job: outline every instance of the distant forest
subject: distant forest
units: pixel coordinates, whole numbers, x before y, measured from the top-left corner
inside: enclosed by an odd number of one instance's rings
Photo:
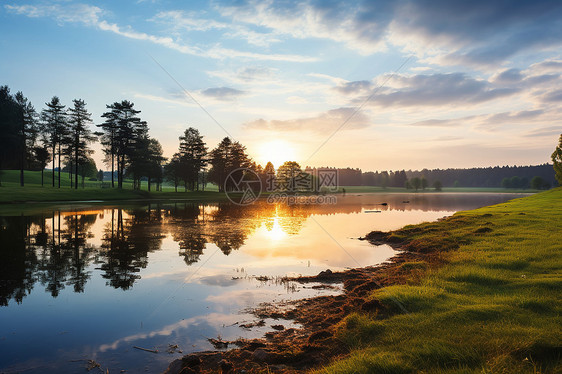
[[[500,166],[481,168],[457,169],[432,169],[414,170],[363,172],[359,169],[347,168],[338,169],[339,185],[348,186],[405,187],[408,182],[416,178],[427,180],[427,186],[433,186],[437,181],[444,187],[482,187],[529,188],[538,186],[531,186],[534,177],[536,182],[538,177],[542,182],[539,188],[546,189],[558,185],[555,178],[555,173],[552,164],[545,163],[541,165],[531,166]],[[314,168],[305,168],[306,172],[313,172]]]

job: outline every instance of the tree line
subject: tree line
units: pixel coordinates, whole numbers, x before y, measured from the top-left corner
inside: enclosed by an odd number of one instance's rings
[[[93,122],[84,100],[75,98],[67,108],[55,95],[39,113],[21,91],[11,95],[9,86],[0,86],[0,171],[4,169],[20,170],[20,185],[24,185],[24,170],[41,170],[43,183],[43,170],[52,162],[51,185],[61,187],[61,171],[69,171],[73,188],[78,188],[78,177],[96,170],[92,155],[91,145],[97,140],[101,143],[104,155],[104,162],[111,170],[111,187],[123,188],[124,178],[132,179],[134,189],[140,189],[142,180],[148,180],[148,191],[154,182],[160,191],[164,180],[173,183],[176,191],[182,184],[185,190],[204,190],[209,181],[218,185],[220,191],[234,189],[234,180],[240,180],[245,168],[253,170],[261,180],[263,187],[271,183],[270,175],[274,175],[279,185],[287,185],[287,175],[314,176],[316,168],[306,167],[303,171],[296,162],[290,161],[280,166],[277,173],[270,162],[263,168],[251,159],[242,144],[226,137],[211,151],[197,129],[189,126],[179,138],[179,149],[168,161],[164,156],[160,142],[149,136],[149,128],[132,102],[125,100],[106,105],[106,110],[102,115],[103,122],[96,125],[97,131],[90,130]],[[434,169],[363,172],[359,169],[347,168],[321,168],[337,170],[340,186],[367,186],[419,188],[425,189],[430,185],[439,190],[443,187],[490,187],[546,189],[558,185],[554,173],[562,174],[558,159],[562,158],[561,154],[555,152],[552,156],[554,165],[548,164],[533,166],[513,166],[461,169]],[[235,178],[226,180],[230,174]]]
[[[547,189],[557,185],[553,164],[544,164],[533,166],[500,166],[481,168],[455,169],[437,169],[407,170],[364,172],[360,169],[346,168],[333,168],[327,167],[321,169],[333,169],[337,171],[340,185],[347,186],[403,187],[416,189],[416,187],[424,189],[437,183],[441,187],[490,187]],[[306,172],[313,172],[315,168],[306,167]]]
[[[55,95],[44,107],[39,114],[21,91],[12,96],[8,86],[0,86],[0,169],[20,170],[20,185],[24,186],[24,170],[41,170],[43,183],[43,170],[52,162],[52,187],[61,187],[61,171],[67,170],[74,178],[73,187],[78,188],[78,174],[93,164],[91,144],[97,141],[101,143],[104,155],[104,162],[111,171],[111,187],[123,188],[125,178],[132,179],[134,189],[140,189],[142,179],[148,180],[148,191],[154,182],[160,191],[164,179],[174,184],[176,191],[180,184],[187,190],[201,190],[210,182],[216,183],[221,191],[234,188],[233,183],[226,180],[230,173],[244,173],[236,169],[248,168],[263,174],[264,170],[249,158],[244,145],[225,137],[211,152],[197,128],[189,127],[179,138],[179,148],[169,161],[164,157],[161,143],[149,135],[148,123],[140,118],[140,112],[131,101],[125,100],[106,105],[106,110],[102,115],[103,122],[96,125],[97,131],[90,130],[93,122],[84,100],[76,98],[68,108]]]

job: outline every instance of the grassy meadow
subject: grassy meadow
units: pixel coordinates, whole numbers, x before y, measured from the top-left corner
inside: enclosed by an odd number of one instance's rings
[[[36,202],[41,201],[70,201],[99,200],[116,201],[142,199],[196,199],[200,200],[225,198],[223,194],[219,194],[216,185],[208,184],[205,191],[184,192],[183,186],[178,186],[178,192],[176,193],[173,185],[164,184],[161,191],[155,191],[156,184],[152,184],[152,191],[148,191],[147,182],[141,182],[141,190],[133,190],[131,180],[124,180],[123,189],[111,188],[102,188],[101,182],[85,180],[83,189],[80,177],[78,189],[71,188],[71,183],[68,173],[61,173],[61,188],[52,187],[52,171],[44,171],[44,185],[41,187],[41,173],[34,171],[25,171],[25,185],[23,189],[19,184],[19,170],[3,170],[1,176],[2,185],[0,189],[0,203]],[[55,171],[55,185],[58,186],[58,173]],[[105,186],[109,186],[112,181],[104,181]]]
[[[403,263],[400,268],[407,274],[406,283],[375,290],[370,296],[380,301],[386,308],[385,312],[377,314],[353,313],[337,326],[337,337],[352,349],[351,355],[318,371],[326,373],[562,373],[562,293],[562,187],[528,197],[493,206],[458,213],[446,220],[407,227],[391,233],[396,240],[406,239],[410,249],[421,251],[428,248],[437,253],[436,265],[422,260]],[[403,305],[408,313],[402,312],[396,301]]]
[[[44,171],[44,184],[41,186],[41,172],[35,171],[24,171],[25,185],[23,189],[19,183],[19,170],[0,170],[0,203],[21,203],[25,202],[54,201],[60,202],[65,201],[100,200],[114,201],[142,199],[220,199],[225,198],[224,194],[219,194],[217,186],[210,183],[205,187],[205,191],[189,191],[185,192],[183,186],[178,186],[177,194],[173,185],[165,182],[162,186],[162,191],[155,191],[156,184],[152,183],[152,189],[149,193],[147,182],[143,180],[140,190],[133,190],[132,181],[126,179],[123,183],[123,189],[109,188],[111,181],[98,182],[86,179],[83,186],[80,177],[78,189],[71,188],[71,178],[67,172],[61,173],[61,189],[58,188],[58,172],[55,172],[55,188],[52,187],[52,171]],[[341,186],[338,192],[357,194],[362,193],[414,193],[414,191],[403,188],[391,187],[386,188],[367,186]],[[529,189],[523,190],[496,188],[443,188],[443,192],[457,192],[461,193],[468,192],[506,193],[521,192],[531,193],[539,191]],[[436,192],[432,187],[423,191],[419,189],[418,193],[431,193]]]

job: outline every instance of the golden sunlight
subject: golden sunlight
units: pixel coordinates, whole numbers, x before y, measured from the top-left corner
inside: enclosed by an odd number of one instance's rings
[[[295,150],[291,144],[286,141],[277,139],[275,140],[269,141],[262,144],[259,149],[259,154],[258,159],[264,168],[267,162],[272,162],[276,169],[280,166],[286,161],[296,161],[296,154]]]
[[[279,217],[274,217],[273,221],[271,225],[266,225],[269,227],[266,227],[267,232],[266,233],[267,237],[273,241],[277,241],[282,239],[288,235],[283,231],[283,229],[279,223]]]

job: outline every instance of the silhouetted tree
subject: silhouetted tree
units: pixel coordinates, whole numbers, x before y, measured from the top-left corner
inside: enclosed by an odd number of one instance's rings
[[[549,189],[550,187],[550,183],[549,183],[541,177],[540,176],[536,176],[531,179],[530,185],[532,189],[537,189],[535,190],[542,189]]]
[[[417,192],[418,190],[422,185],[421,179],[417,177],[413,178],[410,181],[412,185],[412,186],[415,190]]]
[[[175,153],[169,163],[164,166],[164,175],[165,179],[174,183],[175,192],[177,192],[177,187],[179,182],[180,170],[180,157],[178,153]]]
[[[553,166],[555,173],[555,177],[559,185],[562,186],[562,134],[561,134],[559,139],[559,143],[557,147],[555,149],[551,156],[552,162],[553,160]]]
[[[111,170],[111,185],[113,189],[114,187],[115,161],[117,148],[116,144],[116,140],[119,117],[118,107],[119,103],[115,103],[110,105],[106,105],[106,108],[110,110],[102,114],[102,117],[106,119],[102,124],[96,125],[103,130],[100,132],[96,132],[96,135],[100,137],[101,143],[103,147],[103,151],[105,156],[105,163],[110,164]]]
[[[180,142],[179,149],[179,163],[180,176],[184,183],[185,189],[198,190],[199,188],[199,173],[206,165],[207,147],[201,135],[197,129],[190,127],[184,131],[183,135],[179,137]]]
[[[511,188],[511,178],[503,178],[501,183],[501,187],[504,188]]]
[[[434,186],[435,191],[442,191],[442,183],[438,180],[433,183],[433,188]]]
[[[163,177],[163,163],[167,160],[163,155],[163,150],[161,145],[159,141],[153,138],[151,138],[149,142],[149,155],[148,176],[147,174],[148,182],[148,190],[151,191],[151,183],[154,179],[157,184],[157,190],[160,190]]]
[[[273,191],[275,187],[276,183],[275,179],[276,177],[276,172],[274,166],[271,162],[268,162],[262,172],[260,176],[261,182],[262,180],[262,188],[267,191]]]
[[[147,124],[138,117],[140,111],[134,109],[134,103],[124,100],[106,106],[111,110],[101,115],[106,119],[104,123],[98,126],[102,128],[103,133],[102,138],[105,153],[112,166],[112,176],[114,171],[113,163],[117,162],[118,188],[122,188],[125,171],[134,157],[138,157],[137,151],[142,148],[143,144],[138,144],[147,141]]]
[[[33,106],[23,94],[20,90],[15,96],[16,103],[18,104],[19,125],[20,129],[20,148],[20,185],[24,187],[24,170],[28,164],[33,154],[33,149],[38,131],[37,119],[38,115]]]
[[[41,169],[41,186],[45,185],[44,184],[44,170],[50,160],[50,157],[49,150],[46,145],[42,146],[35,147],[34,154],[35,152],[35,158]]]
[[[297,188],[296,183],[296,179],[302,171],[300,166],[297,162],[293,161],[287,161],[280,166],[277,171],[276,179],[277,183],[276,182],[277,189],[284,191],[295,191]]]
[[[42,110],[41,116],[42,122],[42,130],[45,134],[45,138],[48,145],[51,150],[51,154],[53,165],[52,186],[55,187],[55,160],[58,156],[58,186],[60,189],[61,157],[61,148],[63,140],[67,133],[66,121],[67,117],[65,106],[60,103],[60,99],[55,95],[50,102],[46,103],[47,108]]]
[[[88,126],[92,122],[91,118],[91,114],[86,111],[86,103],[80,99],[73,100],[74,106],[75,107],[69,108],[69,116],[68,120],[69,126],[69,130],[70,148],[73,152],[72,158],[75,169],[75,181],[74,186],[76,190],[78,187],[78,182],[79,166],[85,163],[89,155],[93,153],[92,149],[89,149],[88,144],[96,140]]]
[[[244,171],[238,169],[247,168],[250,166],[250,160],[245,151],[247,149],[238,142],[233,142],[226,136],[219,144],[217,147],[210,152],[210,159],[211,169],[209,172],[209,180],[217,184],[220,191],[224,191],[225,187],[227,190],[232,188],[232,184],[228,182],[226,187],[225,185],[226,178],[230,174],[235,180],[239,179]]]

